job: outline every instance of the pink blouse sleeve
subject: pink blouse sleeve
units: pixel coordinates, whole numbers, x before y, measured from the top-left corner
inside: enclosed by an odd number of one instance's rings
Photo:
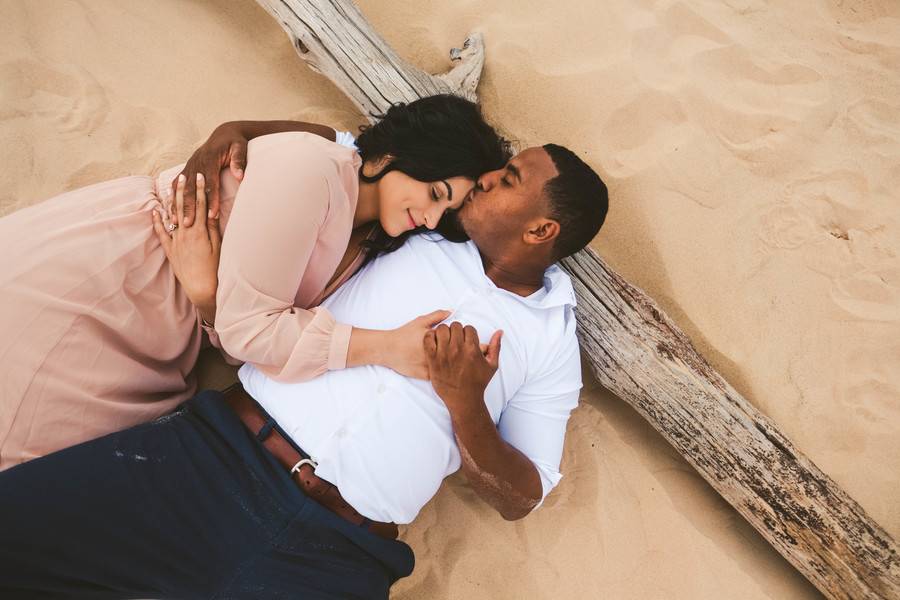
[[[326,308],[301,309],[293,305],[296,293],[316,245],[320,230],[328,216],[332,186],[339,183],[329,179],[328,163],[304,142],[302,134],[286,133],[256,138],[249,143],[247,167],[223,239],[218,278],[216,329],[222,349],[236,359],[251,363],[275,380],[303,382],[328,370],[345,368],[352,327],[338,323]]]

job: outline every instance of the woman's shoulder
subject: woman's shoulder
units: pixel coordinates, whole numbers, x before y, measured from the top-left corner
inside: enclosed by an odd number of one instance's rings
[[[255,188],[263,189],[266,194],[278,196],[302,209],[320,211],[323,217],[354,210],[358,189],[358,170],[361,160],[355,150],[313,134],[302,132],[284,132],[257,137],[248,143],[247,169],[242,188],[252,180],[256,183]]]
[[[343,144],[328,140],[318,135],[305,132],[282,132],[256,137],[248,143],[248,153],[263,154],[272,157],[277,157],[300,163],[314,170],[325,173],[331,171],[341,171],[348,166],[356,168],[360,164],[361,160],[355,149]],[[248,160],[253,157],[248,156]]]
[[[291,187],[300,186],[304,187],[313,182],[326,185],[332,201],[342,196],[355,198],[358,191],[358,170],[362,160],[354,149],[326,139],[314,134],[302,132],[284,132],[257,137],[248,143],[248,175],[255,162],[267,162],[270,167],[267,171],[279,173],[283,185]]]

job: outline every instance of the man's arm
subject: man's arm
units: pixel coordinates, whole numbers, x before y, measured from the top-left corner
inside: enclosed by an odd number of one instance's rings
[[[203,145],[192,154],[181,173],[186,176],[186,185],[184,191],[184,209],[183,224],[189,227],[194,221],[196,202],[196,174],[202,172],[207,186],[207,196],[210,218],[218,217],[219,199],[220,171],[228,166],[238,181],[242,180],[246,162],[248,141],[259,136],[282,132],[295,131],[312,133],[333,141],[337,138],[335,130],[323,125],[304,122],[280,120],[282,121],[230,121],[218,126]],[[172,193],[176,194],[177,176],[172,183]]]
[[[451,326],[442,325],[425,335],[424,344],[429,363],[429,374],[435,390],[445,403],[451,416],[453,428],[462,459],[462,468],[474,490],[507,520],[515,520],[524,517],[539,503],[543,495],[540,475],[531,460],[501,438],[484,403],[484,391],[498,367],[501,332],[494,333],[485,355],[481,350],[476,330],[470,326],[464,327],[456,321]]]
[[[501,438],[485,406],[482,394],[458,403],[450,410],[455,435],[462,459],[462,469],[476,493],[493,507],[507,520],[515,520],[525,517],[539,502],[542,496],[542,487],[540,477],[534,464],[523,454]]]

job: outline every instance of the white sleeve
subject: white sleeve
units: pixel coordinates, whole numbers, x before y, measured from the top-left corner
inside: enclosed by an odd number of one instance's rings
[[[350,132],[346,131],[339,131],[335,130],[336,135],[335,142],[348,148],[357,149],[355,142],[355,138]]]
[[[529,378],[515,394],[501,414],[498,430],[502,438],[529,458],[538,470],[542,485],[542,497],[536,508],[540,506],[549,493],[562,478],[559,469],[568,419],[572,410],[577,406],[582,383],[579,347],[574,332],[574,317],[570,320],[571,332],[567,331],[563,343],[554,352],[548,365],[533,378]]]

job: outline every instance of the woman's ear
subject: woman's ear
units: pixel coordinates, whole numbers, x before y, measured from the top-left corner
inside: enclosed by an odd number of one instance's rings
[[[550,219],[541,219],[530,223],[523,236],[523,240],[528,244],[537,244],[552,243],[559,234],[560,226],[557,221]]]
[[[394,155],[387,154],[372,160],[367,160],[362,167],[362,172],[365,177],[374,177],[383,171],[386,166],[394,160]]]

